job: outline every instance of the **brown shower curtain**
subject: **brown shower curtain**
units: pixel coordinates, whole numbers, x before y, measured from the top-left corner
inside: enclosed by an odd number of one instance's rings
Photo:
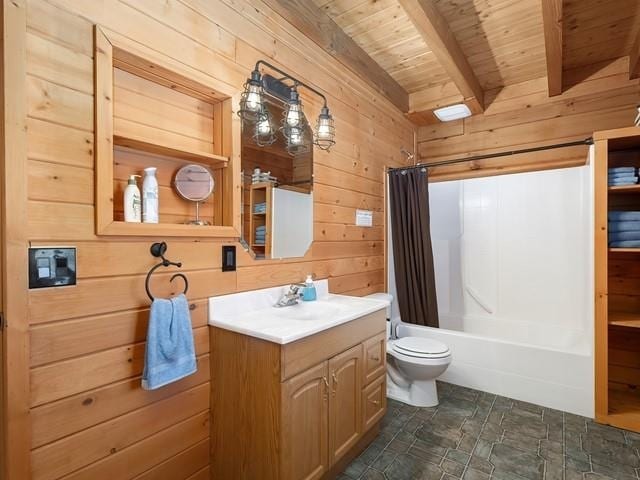
[[[439,327],[433,256],[430,232],[428,184],[427,168],[404,169],[389,170],[390,214],[390,223],[392,227],[393,253],[397,295],[402,322],[435,327]]]

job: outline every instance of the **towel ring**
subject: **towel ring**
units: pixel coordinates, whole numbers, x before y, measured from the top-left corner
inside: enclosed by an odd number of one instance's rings
[[[161,267],[176,266],[180,268],[183,264],[180,262],[174,262],[170,261],[163,256],[167,249],[167,246],[165,242],[159,242],[153,244],[150,249],[151,254],[155,257],[159,257],[163,260],[151,268],[147,274],[145,281],[145,290],[152,303],[155,299],[151,293],[149,285],[150,278],[154,271]],[[171,283],[177,276],[183,279],[185,286],[183,294],[186,294],[189,286],[187,277],[181,273],[176,273],[169,280]]]

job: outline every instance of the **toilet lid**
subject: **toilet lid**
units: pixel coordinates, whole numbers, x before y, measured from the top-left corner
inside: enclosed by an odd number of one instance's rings
[[[395,341],[393,348],[398,352],[413,356],[432,356],[436,355],[441,356],[449,353],[449,349],[444,343],[431,339],[419,337],[404,337]]]

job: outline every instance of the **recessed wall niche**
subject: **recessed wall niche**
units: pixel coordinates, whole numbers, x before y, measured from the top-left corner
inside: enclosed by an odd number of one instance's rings
[[[138,51],[135,45],[111,38],[99,28],[95,26],[95,68],[96,88],[95,103],[96,157],[96,231],[98,235],[141,235],[238,237],[240,229],[239,160],[240,126],[232,112],[233,92],[224,92],[208,86],[179,64],[163,65],[161,55]],[[159,188],[159,223],[124,223],[123,203],[124,193],[130,175],[143,175],[145,167],[155,167]],[[184,199],[177,193],[173,185],[176,172],[187,163],[205,166],[212,173],[215,183],[214,194],[200,206],[200,216],[208,225],[187,224],[195,217],[195,204]],[[137,183],[142,191],[142,177]],[[156,57],[147,58],[145,53]]]

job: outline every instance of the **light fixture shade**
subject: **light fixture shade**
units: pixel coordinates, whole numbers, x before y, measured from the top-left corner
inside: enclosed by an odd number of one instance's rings
[[[244,86],[244,90],[241,96],[240,107],[238,114],[244,121],[253,122],[257,121],[263,111],[264,103],[264,95],[261,78],[261,73],[257,70],[253,70],[250,78],[248,78]]]
[[[292,86],[290,92],[290,97],[284,112],[283,124],[285,128],[290,127],[301,127],[306,122],[306,118],[304,116],[302,105],[296,87]]]
[[[287,140],[287,152],[294,157],[305,154],[310,151],[311,142],[307,134],[307,128],[306,124],[302,126],[286,127],[282,130]]]
[[[331,115],[327,106],[323,106],[319,115],[315,129],[315,137],[314,144],[323,150],[328,151],[335,143],[335,127],[332,115]]]
[[[262,112],[259,115],[254,127],[254,133],[253,138],[255,143],[259,146],[268,146],[273,144],[276,140],[276,128],[274,127],[271,114],[265,105]]]

